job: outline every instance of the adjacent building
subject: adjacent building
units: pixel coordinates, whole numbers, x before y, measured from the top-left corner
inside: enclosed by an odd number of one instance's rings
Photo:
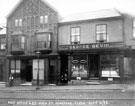
[[[3,31],[0,31],[0,82],[5,82],[6,80],[7,71],[6,70],[6,36],[5,31],[3,34]]]
[[[89,81],[94,80],[117,81],[124,81],[125,78],[133,78],[135,75],[135,56],[134,52],[135,48],[135,35],[134,31],[135,23],[134,18],[127,14],[122,14],[118,11],[115,9],[105,9],[107,10],[103,10],[72,15],[65,18],[59,22],[58,33],[58,44],[59,44],[58,48],[60,56],[61,64],[61,69],[60,71],[63,76],[66,72],[68,77],[67,83],[71,84],[76,83],[79,79],[82,84],[82,81],[87,84]]]
[[[58,36],[57,29],[58,17],[59,17],[58,13],[54,7],[53,7],[45,1],[43,0],[20,0],[18,3],[8,15],[7,18],[7,62],[7,68],[8,74],[7,79],[10,74],[12,74],[14,78],[14,85],[18,85],[23,84],[28,82],[34,85],[38,84],[37,83],[37,79],[39,79],[40,86],[41,85],[51,83],[56,83],[57,81],[58,67],[59,60],[57,52],[57,34]]]

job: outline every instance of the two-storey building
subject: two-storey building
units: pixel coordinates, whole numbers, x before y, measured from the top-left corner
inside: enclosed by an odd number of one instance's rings
[[[135,28],[135,22],[133,25],[133,19],[130,15],[124,14],[122,14],[118,11],[114,9],[107,9],[105,10],[97,11],[78,14],[76,14],[69,16],[65,18],[61,21],[59,22],[58,37],[59,51],[61,63],[60,69],[61,76],[67,75],[68,77],[67,81],[64,82],[67,83],[76,83],[81,82],[79,83],[89,84],[91,80],[95,80],[118,81],[122,81],[125,79],[123,78],[132,77],[135,75],[134,67],[135,69],[135,58],[134,60],[135,54],[134,55],[135,45],[135,32],[134,34]]]
[[[8,75],[12,74],[14,78],[14,85],[19,85],[28,82],[32,83],[33,85],[36,84],[38,77],[39,79],[39,83],[41,84],[56,83],[56,79],[58,72],[58,60],[57,51],[57,29],[58,17],[59,17],[58,13],[54,7],[53,7],[48,3],[44,0],[20,0],[10,13],[8,14],[7,19],[7,45],[8,49],[7,54],[7,60],[8,58],[7,67]]]

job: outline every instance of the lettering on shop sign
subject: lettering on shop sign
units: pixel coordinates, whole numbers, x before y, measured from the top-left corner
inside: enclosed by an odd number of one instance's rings
[[[93,44],[86,44],[72,45],[63,45],[59,46],[59,50],[77,50],[90,49],[94,49],[107,48],[120,47],[122,46],[122,43],[95,43]]]
[[[41,100],[38,101],[34,100],[36,101],[32,100],[28,101],[22,100],[23,101],[20,100],[18,101],[8,101],[8,105],[23,106],[38,106],[36,105],[41,106],[94,106],[92,105],[97,106],[105,106],[109,104],[110,103],[106,100],[93,100],[89,101],[91,100],[85,101],[70,101],[64,100],[66,101],[59,101],[61,100],[57,101],[50,101],[52,100],[48,101],[42,101],[44,100],[40,101]]]

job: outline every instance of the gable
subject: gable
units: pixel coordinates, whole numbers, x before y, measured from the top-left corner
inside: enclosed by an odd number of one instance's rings
[[[48,3],[44,0],[20,0],[16,5],[7,16],[7,19],[12,16],[15,17],[17,16],[18,17],[32,15],[38,15],[40,13],[41,14],[46,13],[47,14],[48,13],[57,12],[55,8],[54,8]]]

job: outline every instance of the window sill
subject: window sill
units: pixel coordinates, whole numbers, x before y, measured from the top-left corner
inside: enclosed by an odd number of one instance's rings
[[[135,40],[135,38],[130,39],[133,40]]]

